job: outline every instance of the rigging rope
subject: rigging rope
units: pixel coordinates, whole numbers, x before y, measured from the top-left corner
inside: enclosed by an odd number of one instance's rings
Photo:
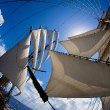
[[[92,15],[97,17],[95,13],[94,12],[90,12],[92,11],[88,8],[87,4],[85,4],[78,0],[75,1],[79,2],[77,3],[83,6],[84,8],[85,6],[85,10],[90,14],[92,14]],[[89,10],[89,11],[88,12],[88,10]]]
[[[9,21],[9,16],[10,16],[14,13],[19,9],[28,3],[30,2],[28,1],[29,2],[26,1],[22,4],[21,4],[9,13],[10,14],[5,17],[8,18]],[[6,20],[5,21],[6,23]]]
[[[90,0],[88,0],[88,2],[85,0],[84,1],[88,6],[86,7],[90,7],[89,10],[91,8],[90,12],[91,10],[93,14],[94,12],[94,14],[98,19],[99,17],[97,13],[94,9],[93,5],[90,4],[92,4]]]
[[[98,1],[101,12],[102,14],[103,12],[103,10],[101,5],[101,1],[99,0]]]
[[[97,8],[100,14],[101,15],[102,15],[102,11],[100,9],[99,5],[96,0],[93,0],[94,4]]]
[[[81,9],[79,10],[87,14],[88,16],[88,14],[94,16],[95,17],[97,16],[93,14],[95,13],[91,13],[90,10],[88,13],[88,7],[80,1],[80,2],[77,0],[76,0],[77,2],[72,1],[71,4],[73,4],[73,6],[74,6],[79,9]],[[79,8],[79,3],[81,6]],[[83,6],[82,7],[82,5],[83,5]]]
[[[38,0],[40,1],[36,0],[27,0],[29,1],[25,0],[6,0],[8,1],[0,2],[0,4],[12,3],[13,1],[13,3],[16,2],[14,3],[19,2],[25,2],[23,1],[27,2],[31,1],[36,2],[46,3],[50,3],[54,4],[52,3],[57,4],[55,2],[51,2],[43,0]]]
[[[91,58],[82,56],[71,54],[66,53],[62,52],[55,51],[58,53],[66,55],[71,56],[82,59],[89,60],[94,62],[98,62],[103,63],[109,65],[110,65],[110,64],[109,60],[108,62],[102,60]]]
[[[23,23],[23,22],[28,20],[34,16],[36,16],[38,14],[51,8],[53,8],[53,4],[52,6],[47,7],[44,9],[34,13],[29,16],[26,17],[22,20],[21,20],[17,23],[10,27],[7,31],[3,33],[2,38],[6,35],[11,31],[13,30],[11,29],[13,29],[19,25]]]
[[[95,9],[96,16],[97,15],[100,19],[100,14],[99,14],[97,9],[94,5],[93,2],[92,2],[89,0],[87,1],[90,3],[93,10]]]
[[[62,2],[60,3],[56,4],[58,3],[56,3],[53,5],[47,7],[39,11],[34,13],[29,16],[26,17],[22,20],[21,20],[17,23],[12,26],[6,31],[3,33],[2,37],[3,39],[5,35],[6,36],[10,31],[19,25],[23,23],[33,17],[40,13],[45,11],[56,6],[62,6]],[[7,37],[5,37],[5,38],[6,38]]]

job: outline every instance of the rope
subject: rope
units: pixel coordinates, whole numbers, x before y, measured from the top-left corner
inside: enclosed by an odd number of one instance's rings
[[[88,0],[88,2],[84,0],[87,4],[94,12],[93,11],[94,15],[96,15],[98,19],[100,16],[99,17],[95,10],[94,10],[94,5],[91,5],[92,4],[90,0]],[[90,2],[88,3],[88,2]]]
[[[55,109],[52,104],[48,101],[49,105],[51,106],[53,110],[55,110]]]
[[[21,4],[13,10],[11,11],[9,15],[6,16],[6,18],[8,18],[9,21],[9,16],[10,16],[14,13],[19,9],[28,3],[30,1],[26,2],[26,1],[22,4]],[[6,23],[6,20],[5,21]]]
[[[95,13],[94,12],[90,12],[92,11],[88,8],[88,6],[83,3],[82,2],[77,0],[79,3],[77,4],[83,4],[81,5],[85,7],[85,8],[88,12],[88,13],[93,15],[97,17]]]
[[[97,8],[97,9],[102,16],[102,13],[99,6],[98,5],[97,1],[95,0],[93,0],[94,4]]]
[[[73,2],[75,1],[71,2],[76,8],[80,9],[80,10],[88,15],[88,14],[93,16],[96,17],[96,15],[94,15],[94,14],[90,12],[90,9],[88,12],[88,7],[80,1],[76,0],[78,2]],[[80,3],[80,8],[79,6]]]
[[[4,36],[5,36],[11,31],[16,27],[23,23],[24,22],[35,16],[40,13],[45,11],[58,5],[58,6],[63,4],[61,3],[57,3],[59,4],[49,6],[39,11],[34,13],[29,16],[26,17],[22,20],[21,20],[17,23],[10,27],[7,31],[3,33],[2,38],[4,38]],[[5,37],[5,38],[6,38],[7,37]]]
[[[95,9],[95,12],[97,16],[99,16],[100,19],[100,14],[98,13],[98,9],[94,6],[93,2],[92,2],[89,0],[87,1],[90,3],[93,10]]]
[[[103,63],[109,65],[110,65],[110,64],[109,60],[108,62],[101,60],[96,59],[87,57],[77,55],[65,53],[56,51],[58,53],[66,55],[71,56],[82,59],[89,60],[94,62],[98,62]]]
[[[12,3],[16,2],[14,3],[19,2],[25,2],[23,1],[28,2],[32,2],[30,1],[34,2],[45,3],[52,4],[56,4],[57,6],[57,3],[55,2],[53,2],[42,0],[37,1],[39,0],[27,0],[29,1],[25,0],[8,0],[10,1],[0,2],[0,4],[5,4],[14,2]]]
[[[68,21],[70,21],[70,19],[71,19],[75,16],[75,12],[74,14],[73,14],[68,18],[64,20],[61,24],[56,27],[54,28],[58,30]],[[79,14],[77,12],[78,12],[80,11],[77,11],[76,14]]]
[[[103,10],[101,5],[101,1],[99,0],[98,0],[99,6],[102,13],[103,13]]]

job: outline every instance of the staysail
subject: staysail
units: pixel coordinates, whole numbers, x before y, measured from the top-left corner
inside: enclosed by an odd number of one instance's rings
[[[68,55],[66,55],[59,53],[51,51],[49,51],[50,57],[51,55],[52,63],[52,72],[51,77],[49,81],[48,85],[46,89],[46,94],[47,92],[48,96],[61,97],[65,98],[69,97],[74,98],[88,97],[105,96],[109,96],[110,94],[110,76],[110,69],[108,65],[87,60],[83,59],[79,59],[79,58]],[[105,74],[102,73],[104,72]]]
[[[92,55],[96,53],[109,37],[110,33],[109,28],[108,30],[96,29],[94,30],[93,30],[89,32],[87,32],[83,34],[75,36],[70,38],[70,40],[64,41],[61,42],[62,45],[66,48],[69,53],[78,55],[87,57],[91,57]],[[66,44],[68,43],[69,45]]]

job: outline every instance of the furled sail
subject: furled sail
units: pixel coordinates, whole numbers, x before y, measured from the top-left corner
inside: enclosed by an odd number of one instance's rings
[[[49,45],[48,50],[52,50],[53,45],[54,33],[56,33],[52,30],[47,30],[47,37],[48,35]],[[47,53],[46,60],[49,58],[49,53]]]
[[[13,48],[7,52],[1,57],[0,58],[0,72],[2,72],[16,87],[21,91],[22,91],[25,84],[26,83],[27,69],[26,67],[28,62],[29,50],[30,44],[31,32],[29,35],[20,42]]]
[[[40,37],[42,41],[41,47],[40,58],[39,62],[38,63],[37,69],[39,69],[41,66],[43,59],[45,49],[46,41],[47,30],[43,30],[42,28],[41,32],[41,36]]]
[[[33,30],[32,33],[32,39],[34,49],[33,47],[34,50],[33,57],[33,68],[36,68],[36,65],[38,54],[39,43],[40,37],[41,29],[37,29],[39,30]],[[34,73],[34,70],[33,71]]]
[[[105,96],[109,96],[110,94],[110,69],[108,65],[97,62],[90,61],[88,60],[82,59],[68,55],[66,55],[59,53],[51,51],[49,51],[50,57],[51,55],[52,63],[52,72],[51,77],[48,84],[46,90],[46,94],[47,92],[48,96],[57,97],[75,97],[88,97]]]
[[[62,41],[61,44],[67,49],[69,53],[76,54],[81,56],[90,57],[94,54],[96,53],[109,37],[110,36],[110,32],[108,28],[108,30],[95,29],[95,30],[79,35],[75,36],[71,38],[69,39],[71,40],[66,41]],[[65,44],[68,43],[69,43],[69,45]],[[73,49],[72,47],[73,45]]]

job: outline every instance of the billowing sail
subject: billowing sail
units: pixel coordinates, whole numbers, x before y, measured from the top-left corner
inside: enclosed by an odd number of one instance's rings
[[[52,30],[47,30],[47,34],[49,42],[49,45],[48,50],[52,50],[53,44],[54,35],[54,31]],[[47,53],[46,60],[49,58],[49,53]]]
[[[26,79],[27,73],[27,68],[26,68],[28,61],[29,52],[30,42],[31,34],[30,34],[25,38],[13,48],[7,52],[1,57],[0,58],[0,72],[2,72],[16,87],[21,91],[22,91],[25,84],[27,77]]]
[[[109,38],[110,34],[109,28],[108,30],[103,30],[97,29],[80,35],[78,37],[78,35],[74,37],[70,38],[70,40],[68,41],[62,41],[61,44],[67,49],[69,53],[76,54],[81,56],[90,57],[97,52],[100,48],[100,47],[104,45],[105,41]],[[70,45],[65,44],[69,42],[70,42],[72,42],[68,44]],[[73,49],[72,47],[73,45]]]
[[[39,30],[33,30],[32,33],[32,39],[34,49],[33,47],[34,50],[33,57],[33,68],[36,68],[36,65],[38,54],[39,43],[40,37],[41,29],[37,29]],[[33,71],[34,73],[34,70]]]
[[[109,57],[109,62],[110,60],[110,38],[108,39],[107,40],[104,45],[100,48],[99,53],[99,59],[106,61]]]
[[[110,94],[110,69],[108,65],[87,60],[67,55],[66,55],[59,53],[51,51],[49,51],[52,61],[52,72],[51,77],[49,81],[48,85],[46,89],[46,94],[47,92],[48,96],[57,97],[75,97],[73,98],[77,97],[81,98],[82,97],[88,97],[105,96],[109,96]]]
[[[40,37],[42,41],[41,48],[40,56],[40,60],[39,60],[37,68],[39,69],[41,66],[43,59],[45,49],[46,41],[47,30],[43,30],[42,28],[41,32],[41,36]]]
[[[80,54],[79,50],[76,45],[73,45],[75,44],[70,41],[72,40],[66,40],[64,41],[59,42],[65,47],[65,48],[68,52],[70,54],[74,54],[79,55]]]
[[[94,34],[98,33],[100,30],[101,29],[93,29],[95,30],[91,30],[87,32],[80,34],[70,37],[68,38],[71,39],[80,38],[88,36]]]

